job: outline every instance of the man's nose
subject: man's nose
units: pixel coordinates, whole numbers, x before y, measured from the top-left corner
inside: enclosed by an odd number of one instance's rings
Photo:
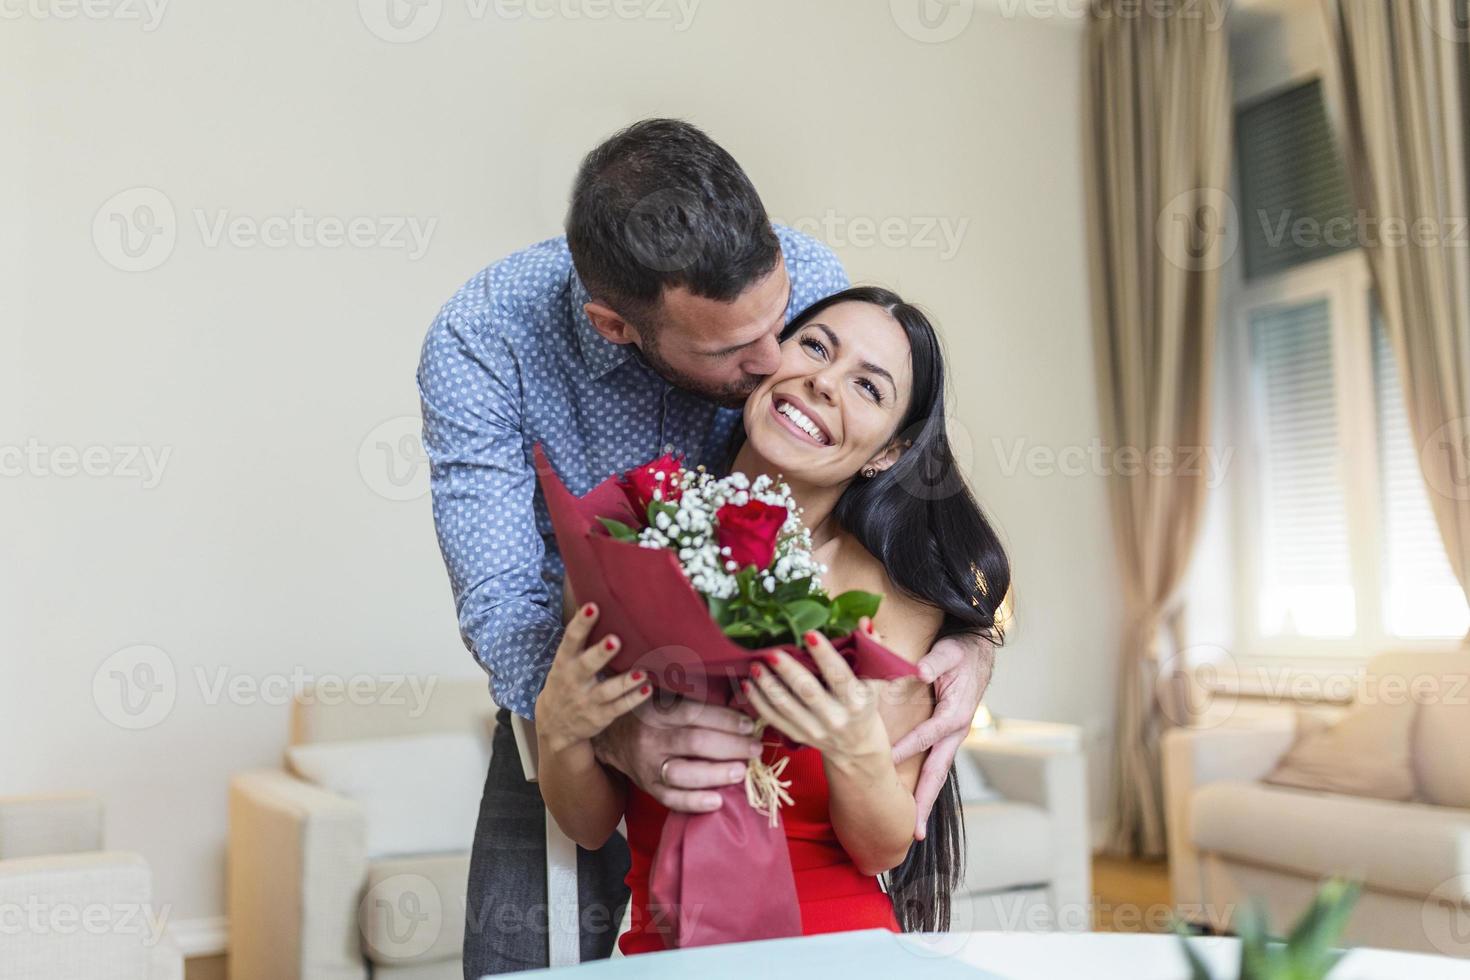
[[[740,366],[748,375],[767,376],[774,373],[780,365],[780,344],[774,336],[768,336],[751,348],[748,355]]]

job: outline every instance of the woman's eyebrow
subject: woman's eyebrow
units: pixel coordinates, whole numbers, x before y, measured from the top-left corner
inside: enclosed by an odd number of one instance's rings
[[[882,367],[870,361],[864,360],[859,365],[863,370],[881,377],[885,379],[896,393],[897,389],[896,382],[891,373]],[[834,352],[839,352],[843,345],[833,330],[826,323],[814,322],[812,326],[820,329],[825,335]]]

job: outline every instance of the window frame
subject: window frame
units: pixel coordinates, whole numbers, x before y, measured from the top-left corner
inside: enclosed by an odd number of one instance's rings
[[[1241,666],[1296,667],[1307,673],[1319,673],[1336,665],[1359,666],[1372,657],[1388,651],[1448,652],[1459,648],[1462,638],[1400,637],[1386,631],[1382,496],[1371,322],[1372,278],[1364,252],[1360,247],[1254,280],[1245,280],[1242,261],[1231,262],[1235,272],[1225,305],[1225,353],[1229,432],[1238,433],[1230,518],[1234,528],[1235,629]],[[1335,404],[1340,448],[1340,467],[1357,626],[1351,635],[1338,637],[1268,636],[1261,631],[1259,602],[1263,556],[1264,475],[1260,380],[1252,362],[1251,316],[1259,311],[1296,305],[1325,298],[1331,323]]]

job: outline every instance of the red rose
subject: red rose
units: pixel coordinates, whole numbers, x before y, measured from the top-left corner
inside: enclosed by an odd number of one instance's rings
[[[682,494],[682,488],[675,477],[682,471],[682,463],[673,456],[667,454],[652,462],[629,470],[618,483],[640,521],[646,523],[649,503],[654,499],[654,489],[660,490],[660,500],[671,503],[678,501]]]
[[[759,570],[767,569],[774,557],[778,535],[788,516],[786,507],[772,505],[753,499],[743,505],[726,504],[717,511],[717,539],[721,549],[728,548],[731,552],[723,558],[728,561],[734,561],[738,567],[753,566]]]

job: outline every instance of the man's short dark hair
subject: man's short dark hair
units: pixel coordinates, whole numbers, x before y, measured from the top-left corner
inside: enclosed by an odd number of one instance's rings
[[[694,125],[680,120],[655,118],[640,121],[616,133],[584,157],[575,181],[565,229],[575,270],[591,295],[641,325],[653,326],[663,288],[681,286],[698,296],[728,303],[771,272],[780,257],[780,245],[753,184],[732,156]]]

